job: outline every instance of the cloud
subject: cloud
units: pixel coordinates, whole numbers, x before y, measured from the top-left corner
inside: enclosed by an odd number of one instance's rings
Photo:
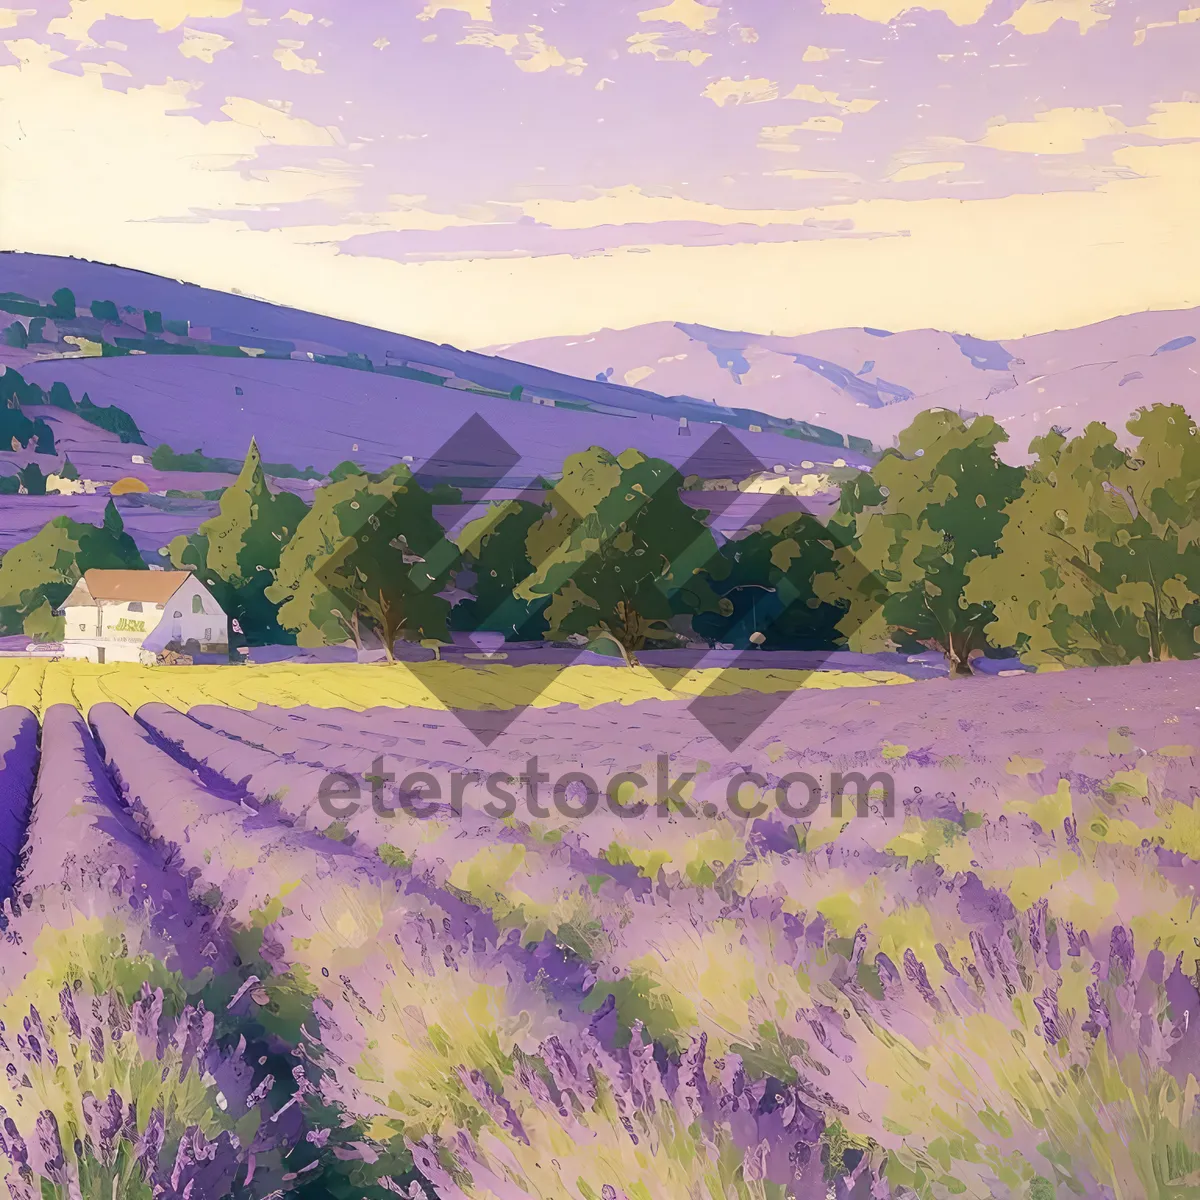
[[[861,179],[855,175],[848,173],[829,170],[796,168],[775,169],[767,173],[773,177],[791,178],[797,180],[806,180],[821,181],[831,183],[862,183]]]
[[[635,34],[627,39],[630,54],[650,54],[658,61],[672,61],[685,62],[699,67],[706,60],[711,57],[709,53],[696,48],[672,50],[667,46],[661,44],[664,33],[643,32]]]
[[[990,0],[918,0],[914,3],[910,0],[823,0],[824,12],[833,15],[853,15],[869,21],[887,24],[904,14],[916,10],[924,10],[942,12],[955,24],[961,26],[974,24],[980,20],[988,6]]]
[[[21,18],[29,16],[37,16],[36,9],[18,9],[0,8],[0,29],[7,29],[15,27]]]
[[[776,99],[778,95],[778,85],[768,79],[763,78],[734,80],[728,76],[709,84],[700,94],[722,107],[731,102],[735,104],[764,102]]]
[[[1160,140],[1179,139],[1200,139],[1200,102],[1188,101],[1155,104],[1146,124],[1132,131]]]
[[[842,100],[838,93],[820,89],[811,84],[803,83],[797,85],[783,98],[791,100],[801,100],[816,104],[822,104],[836,107],[847,113],[865,113],[876,107],[879,101],[873,99],[859,98],[851,100]]]
[[[309,24],[313,19],[313,14],[302,12],[295,9],[290,9],[282,15],[281,20],[290,20],[302,26]]]
[[[529,73],[539,73],[552,69],[559,68],[571,75],[580,75],[588,64],[581,58],[567,58],[555,47],[546,43],[540,35],[544,30],[539,26],[532,26],[529,32],[518,34],[500,34],[485,28],[472,28],[457,45],[490,47],[503,50],[506,55],[513,58],[519,69]]]
[[[295,71],[306,74],[323,74],[315,58],[303,58],[296,51],[303,49],[304,45],[303,41],[287,40],[280,40],[278,49],[274,50],[273,57],[286,71]]]
[[[722,205],[671,195],[651,196],[635,185],[631,184],[603,191],[583,199],[565,200],[542,198],[523,202],[520,209],[525,216],[554,229],[584,229],[605,226],[638,225],[686,221],[701,222],[707,225],[752,225],[762,227],[773,225],[802,223],[809,213],[798,216],[796,210],[780,209],[753,210],[729,208]]]
[[[1105,10],[1111,6],[1112,0],[1025,0],[1006,23],[1025,35],[1037,35],[1047,31],[1060,20],[1077,25],[1081,36],[1094,26],[1109,19],[1110,13]]]
[[[291,116],[289,110],[290,106],[280,107],[244,98],[230,97],[220,111],[232,121],[255,131],[264,142],[292,146],[334,146],[342,143],[341,135],[333,128],[325,128],[303,119]]]
[[[960,162],[926,162],[924,163],[912,163],[899,167],[888,176],[889,181],[896,183],[918,182],[939,176],[963,170],[966,164]]]
[[[442,11],[455,11],[467,14],[471,20],[479,22],[490,22],[492,17],[490,0],[429,0],[424,9],[418,16],[418,20],[431,20]]]
[[[47,33],[60,35],[82,45],[96,45],[90,38],[90,30],[97,23],[110,16],[133,20],[153,20],[160,32],[172,31],[189,20],[207,18],[226,18],[241,11],[243,0],[72,0],[69,14],[51,21],[47,28]]]
[[[1036,114],[1032,122],[1006,122],[994,125],[975,144],[1006,151],[1039,154],[1074,154],[1084,150],[1088,140],[1124,133],[1127,129],[1122,122],[1098,108],[1059,108]]]
[[[243,210],[344,194],[349,180],[346,170],[333,164],[315,170],[280,169],[246,172],[262,147],[273,142],[307,146],[333,144],[332,135],[320,137],[315,126],[246,99],[230,98],[220,120],[204,121],[190,115],[192,85],[182,80],[118,91],[106,89],[100,76],[70,74],[53,68],[64,56],[30,39],[5,43],[19,64],[0,68],[0,176],[5,182],[5,235],[16,248],[31,249],[35,242],[55,252],[89,255],[88,241],[114,262],[140,238],[146,222],[190,218],[198,211]],[[87,222],[78,222],[79,196],[87,196]],[[77,233],[66,232],[74,220]],[[105,128],[103,139],[93,132]]]
[[[830,58],[830,51],[825,48],[813,45],[809,45],[802,56],[802,62],[812,62],[825,61]]]
[[[656,21],[680,24],[695,32],[701,32],[719,13],[719,8],[704,5],[695,0],[672,0],[662,7],[638,12],[639,19],[644,22]]]
[[[209,64],[213,63],[215,55],[233,45],[232,41],[216,33],[185,28],[183,39],[178,47],[183,57],[194,58]]]

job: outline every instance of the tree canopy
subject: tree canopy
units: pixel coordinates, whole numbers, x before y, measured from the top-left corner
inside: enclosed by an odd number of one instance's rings
[[[257,445],[253,439],[238,477],[220,496],[220,514],[203,523],[194,535],[177,537],[167,549],[174,566],[194,570],[231,618],[237,621],[247,641],[254,646],[288,641],[288,633],[278,623],[278,604],[267,598],[284,549],[308,511],[302,499],[288,491],[272,492],[267,483]]]
[[[549,494],[551,510],[530,528],[525,547],[534,572],[518,587],[517,595],[527,599],[548,597],[546,638],[560,642],[574,635],[610,642],[626,660],[648,645],[678,645],[691,631],[692,617],[721,607],[710,580],[727,570],[701,512],[686,505],[679,495],[683,480],[673,465],[631,449],[615,456],[597,446],[566,459],[563,478]]]

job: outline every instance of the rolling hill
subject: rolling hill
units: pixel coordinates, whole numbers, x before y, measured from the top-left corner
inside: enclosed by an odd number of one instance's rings
[[[22,436],[0,451],[0,476],[11,477],[34,462],[44,477],[62,470],[68,457],[82,479],[96,485],[91,495],[18,496],[0,506],[0,551],[23,539],[60,511],[93,521],[114,482],[133,478],[139,491],[118,501],[131,533],[147,555],[209,514],[218,490],[229,483],[254,436],[276,484],[304,494],[345,459],[373,471],[404,459],[468,489],[465,499],[478,502],[498,479],[516,491],[558,473],[566,455],[597,444],[617,453],[632,446],[706,477],[745,476],[758,464],[825,475],[868,463],[870,443],[810,423],[575,376],[205,289],[126,269],[71,259],[3,252],[0,256],[0,364],[19,373],[4,383],[30,421],[42,421],[41,446]],[[721,425],[736,429],[750,452],[737,447],[700,449]],[[833,502],[835,490],[812,498],[815,508]],[[455,524],[471,516],[466,509],[446,515]]]

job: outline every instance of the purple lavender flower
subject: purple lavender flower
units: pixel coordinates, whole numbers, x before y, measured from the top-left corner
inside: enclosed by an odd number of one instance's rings
[[[903,960],[906,977],[916,988],[921,997],[936,1011],[941,1012],[941,1006],[931,986],[925,965],[918,960],[910,947],[904,953]]]
[[[59,994],[59,1003],[63,1018],[69,1028],[71,1036],[75,1041],[82,1037],[82,1029],[80,1019],[74,1001],[70,985],[64,985]]]
[[[51,1110],[42,1110],[36,1119],[34,1137],[41,1159],[41,1173],[56,1184],[64,1184],[66,1175],[66,1164],[57,1119]]]
[[[92,1060],[97,1063],[103,1062],[105,1057],[104,1032],[102,1025],[96,1024],[91,1027],[89,1031],[90,1051]]]
[[[136,1151],[136,1161],[139,1169],[146,1179],[152,1178],[156,1170],[158,1158],[161,1152],[165,1138],[165,1124],[163,1111],[156,1107],[150,1114],[146,1129],[139,1140]]]
[[[1052,1046],[1057,1044],[1063,1035],[1058,1005],[1057,990],[1047,987],[1042,994],[1034,999],[1034,1003],[1042,1021],[1043,1035],[1047,1043]]]
[[[1123,926],[1119,925],[1113,928],[1111,936],[1109,957],[1110,977],[1112,965],[1120,965],[1123,973],[1123,980],[1128,980],[1131,974],[1134,956],[1134,948],[1132,940],[1127,930]]]

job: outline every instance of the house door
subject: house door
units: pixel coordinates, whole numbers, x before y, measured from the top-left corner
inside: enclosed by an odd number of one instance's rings
[[[102,665],[105,664],[105,648],[101,646],[97,648],[97,656],[98,654],[97,662]]]

